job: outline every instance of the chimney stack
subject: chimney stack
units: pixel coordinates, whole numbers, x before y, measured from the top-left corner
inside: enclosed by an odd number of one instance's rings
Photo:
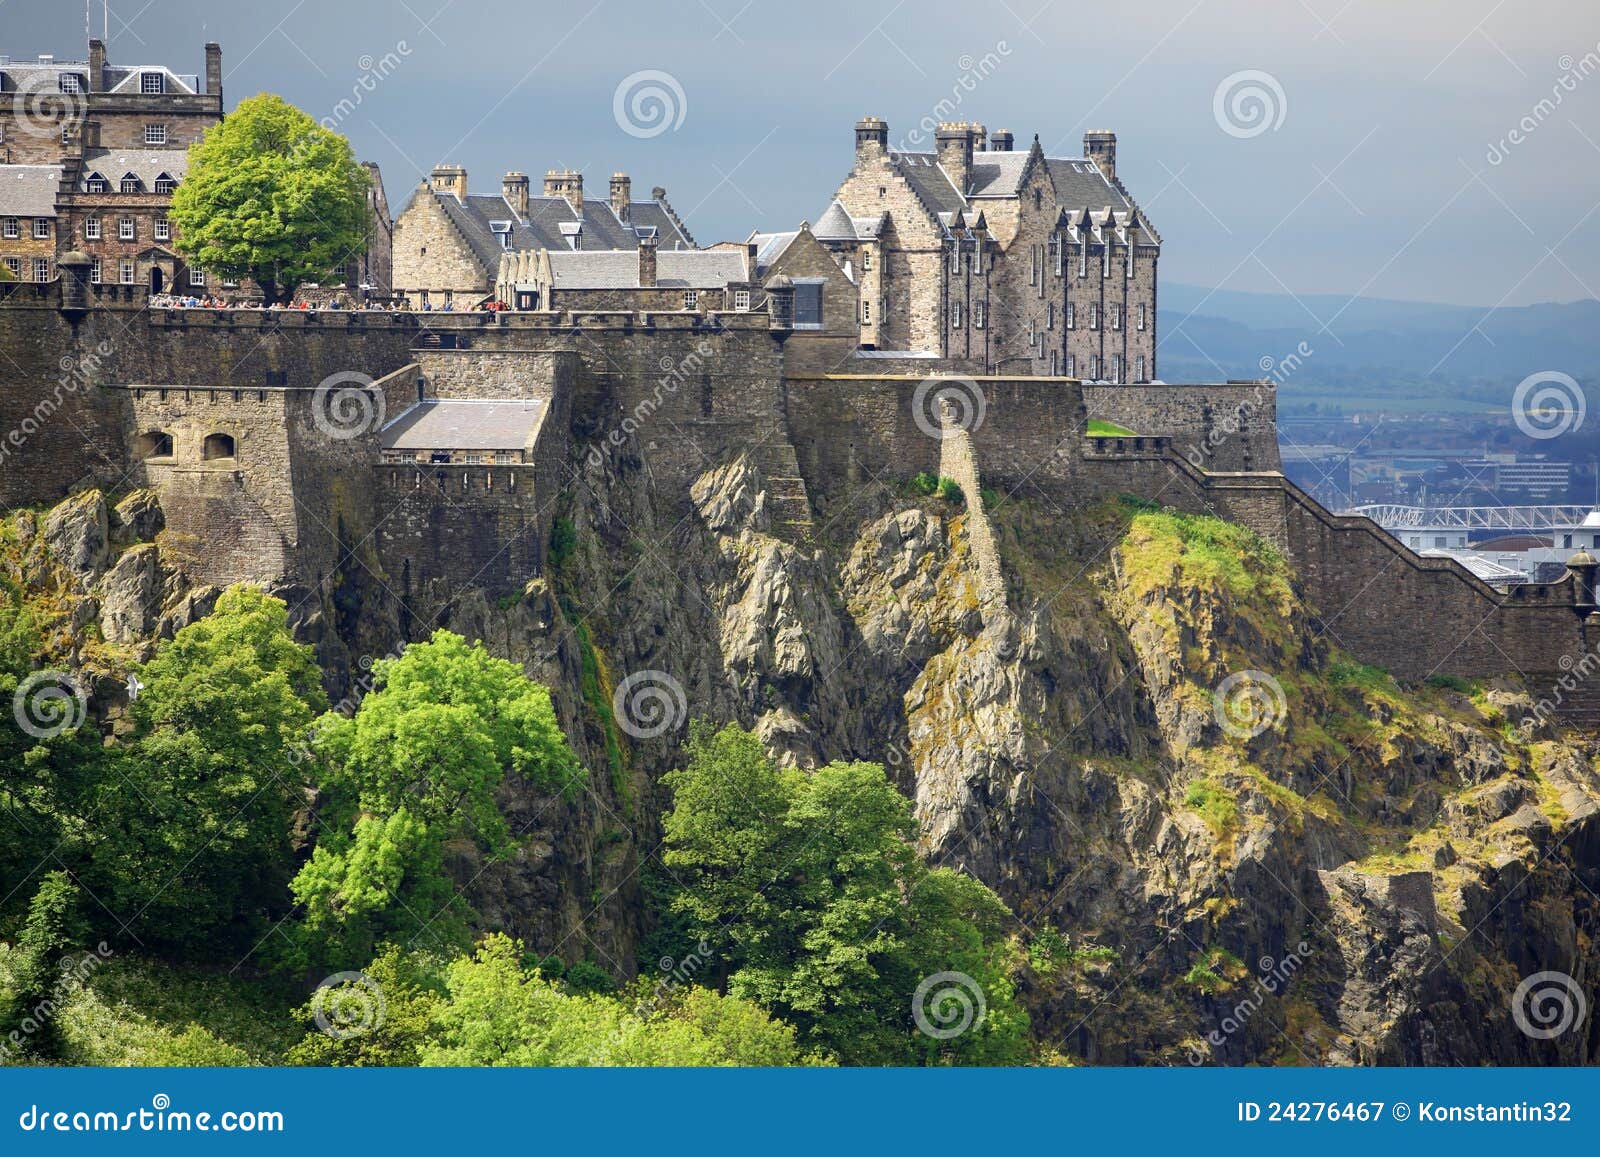
[[[886,156],[888,147],[888,130],[886,122],[880,118],[868,115],[855,124],[855,149],[857,161],[880,160]]]
[[[503,197],[516,215],[520,218],[528,217],[529,199],[529,178],[521,171],[510,171],[504,175],[502,187]]]
[[[964,122],[943,122],[938,125],[935,136],[938,163],[959,193],[965,196],[969,189],[972,160],[973,126]]]
[[[101,39],[89,39],[89,67],[88,88],[91,93],[105,92],[106,47]]]
[[[222,93],[222,70],[221,49],[219,43],[212,42],[205,44],[205,90],[207,95],[221,97]]]
[[[1002,129],[994,132],[990,139],[990,151],[1008,152],[1012,151],[1014,138],[1011,131]]]
[[[584,201],[582,172],[567,170],[551,170],[546,173],[544,180],[544,196],[549,197],[564,197],[575,211],[581,216]]]
[[[453,194],[459,201],[463,201],[467,195],[467,172],[463,166],[442,163],[435,166],[430,175],[430,184],[435,191]]]
[[[639,239],[638,259],[639,269],[638,281],[641,288],[654,288],[657,283],[657,239],[653,236],[646,236]]]
[[[1116,182],[1116,162],[1117,140],[1114,132],[1102,130],[1092,130],[1084,133],[1084,155],[1094,162],[1109,182]]]
[[[987,131],[985,126],[981,124],[975,124],[972,126],[973,136],[973,152],[986,151],[988,147],[987,140]]]
[[[631,200],[631,181],[627,174],[619,172],[613,174],[610,180],[609,193],[610,205],[618,219],[624,223],[628,223]]]

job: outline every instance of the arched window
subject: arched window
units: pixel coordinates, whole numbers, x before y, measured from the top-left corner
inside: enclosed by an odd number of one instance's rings
[[[208,435],[204,440],[203,449],[203,459],[208,460],[231,458],[235,457],[235,439],[231,436],[221,432]]]
[[[173,440],[170,434],[158,429],[141,434],[137,439],[136,448],[138,457],[142,459],[169,458],[173,455]]]

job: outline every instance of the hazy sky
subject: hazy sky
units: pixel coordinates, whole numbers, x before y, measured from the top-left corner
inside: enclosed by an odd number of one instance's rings
[[[579,168],[601,196],[612,170],[630,172],[638,191],[660,183],[702,244],[817,219],[851,162],[853,121],[867,112],[887,118],[893,143],[938,118],[968,119],[1015,132],[1019,149],[1037,133],[1048,152],[1077,155],[1086,127],[1118,132],[1120,174],[1164,236],[1164,278],[1243,290],[1343,293],[1489,305],[1594,297],[1600,284],[1600,4],[1593,0],[1162,0],[1094,7],[1060,0],[877,0],[489,3],[478,0],[113,0],[110,57],[201,72],[204,40],[223,44],[227,102],[270,89],[347,133],[362,157],[380,162],[395,212],[435,161],[465,164],[474,191],[495,192],[506,169]],[[0,52],[83,57],[84,9],[72,0],[0,0]],[[667,122],[651,121],[648,92],[632,125],[626,91],[617,114],[619,84],[638,73],[633,89],[654,87],[671,104]],[[96,35],[103,20],[101,0],[91,0]]]

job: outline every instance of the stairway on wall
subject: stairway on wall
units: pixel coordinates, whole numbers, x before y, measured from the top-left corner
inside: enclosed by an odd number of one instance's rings
[[[811,544],[815,530],[810,499],[801,475],[795,450],[787,436],[768,435],[757,440],[752,448],[754,461],[762,477],[772,517],[772,530],[776,537],[796,545]]]

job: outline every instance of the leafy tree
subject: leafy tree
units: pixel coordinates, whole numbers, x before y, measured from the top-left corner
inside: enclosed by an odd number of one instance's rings
[[[251,586],[234,586],[220,596],[213,613],[181,629],[137,674],[143,688],[131,706],[132,744],[108,753],[95,792],[85,874],[94,893],[147,945],[182,948],[203,954],[229,952],[242,940],[251,946],[287,907],[287,885],[293,869],[292,817],[304,800],[303,747],[313,718],[327,704],[310,648],[293,642],[284,603]]]
[[[243,101],[190,150],[188,172],[174,193],[169,215],[177,228],[174,247],[202,267],[256,280],[269,302],[291,298],[299,283],[324,278],[334,267],[364,249],[367,242],[367,174],[354,157],[348,141],[275,95],[261,94]]]
[[[431,932],[443,940],[462,939],[470,914],[458,900],[444,867],[444,848],[451,840],[467,841],[486,857],[504,856],[515,842],[494,798],[507,774],[540,788],[573,790],[584,775],[556,721],[548,690],[526,678],[520,668],[449,632],[438,631],[429,642],[409,647],[401,657],[373,664],[373,688],[352,717],[330,714],[319,725],[315,746],[324,761],[319,842],[312,857],[293,882],[294,895],[307,907],[307,929],[338,957],[352,962],[366,959],[380,939]]]
[[[58,989],[60,961],[72,943],[78,930],[75,912],[80,894],[65,871],[46,873],[32,899],[27,918],[9,957],[11,998],[0,1023],[0,1037],[10,1038],[14,1032],[21,1034],[21,1048],[48,1059],[59,1056],[61,1044],[59,1003],[66,998]],[[8,1039],[0,1043],[0,1047],[15,1047]]]
[[[665,817],[666,861],[684,883],[673,902],[719,962],[730,994],[750,999],[797,1027],[804,1042],[822,1047],[848,1063],[887,1064],[956,1060],[969,1064],[1024,1060],[1027,1017],[1013,1005],[1004,928],[1010,913],[981,882],[923,864],[911,844],[917,830],[909,802],[894,790],[878,764],[834,763],[810,773],[777,768],[755,737],[732,726],[716,733],[701,724],[691,734],[688,766],[663,778],[674,794],[674,809]],[[988,1010],[967,1031],[946,1041],[916,1032],[912,1000],[922,980],[939,972],[965,972],[981,991]]]
[[[443,1002],[444,988],[436,975],[437,961],[418,953],[407,954],[391,942],[363,971],[383,997],[383,1016],[373,1016],[370,1030],[337,1036],[328,1035],[316,1025],[315,998],[294,1014],[307,1028],[307,1035],[287,1053],[285,1060],[290,1065],[375,1067],[382,1066],[414,1067],[420,1064],[423,1050],[429,1046],[433,1020]]]

